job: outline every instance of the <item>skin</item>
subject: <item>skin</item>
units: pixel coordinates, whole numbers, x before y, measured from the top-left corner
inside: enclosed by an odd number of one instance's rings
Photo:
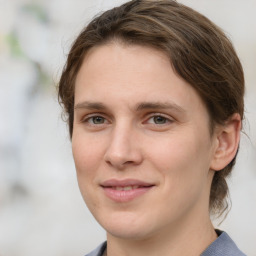
[[[199,255],[217,237],[209,217],[209,201],[210,187],[214,172],[219,169],[231,159],[239,140],[239,116],[234,116],[231,122],[223,128],[216,129],[212,136],[209,131],[209,115],[203,102],[195,90],[185,81],[175,74],[168,58],[164,53],[151,48],[136,45],[128,46],[117,41],[101,46],[95,47],[88,52],[78,73],[75,86],[74,127],[72,141],[72,147],[80,191],[90,211],[107,232],[108,247],[107,251],[109,256],[122,255]],[[106,196],[101,185],[105,181],[114,178],[119,180],[126,179],[138,179],[155,185],[154,187],[144,194],[128,202],[115,202]],[[231,143],[231,136],[235,142]]]

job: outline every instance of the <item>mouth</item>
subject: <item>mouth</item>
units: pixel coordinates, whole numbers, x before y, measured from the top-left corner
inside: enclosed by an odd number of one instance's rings
[[[120,187],[122,186],[116,187],[109,187],[107,188],[111,188],[115,190],[122,191],[128,191],[140,188],[140,186],[136,186],[138,185],[134,186],[130,186]]]
[[[130,180],[117,180],[111,179],[113,180],[108,180],[102,183],[101,186],[103,189],[106,196],[112,200],[116,202],[128,202],[140,197],[151,190],[155,185],[150,183],[145,182],[138,180],[128,179]]]

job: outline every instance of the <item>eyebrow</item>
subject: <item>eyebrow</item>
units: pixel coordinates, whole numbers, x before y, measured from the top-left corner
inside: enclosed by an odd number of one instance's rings
[[[175,103],[171,102],[140,102],[142,103],[138,103],[135,108],[135,111],[140,111],[150,109],[171,109],[178,112],[182,113],[187,112],[183,108]],[[80,109],[99,110],[106,110],[109,108],[100,102],[95,102],[85,101],[75,105],[74,109]]]
[[[75,105],[74,109],[82,109],[97,110],[104,110],[108,108],[103,104],[99,102],[93,102],[85,101],[80,103],[79,103]]]
[[[175,103],[171,102],[143,102],[138,104],[136,110],[139,111],[146,109],[171,109],[181,113],[187,112],[183,108]]]

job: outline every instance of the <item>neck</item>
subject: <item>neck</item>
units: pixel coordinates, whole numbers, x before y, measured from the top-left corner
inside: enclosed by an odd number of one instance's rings
[[[168,255],[177,256],[185,256],[183,255],[198,256],[217,238],[217,236],[208,214],[206,218],[201,218],[204,216],[197,216],[196,220],[193,216],[193,222],[181,220],[182,222],[175,225],[165,227],[149,237],[141,239],[125,239],[113,236],[111,234],[107,234],[107,256],[137,256],[144,255],[151,256],[155,255],[170,256]]]

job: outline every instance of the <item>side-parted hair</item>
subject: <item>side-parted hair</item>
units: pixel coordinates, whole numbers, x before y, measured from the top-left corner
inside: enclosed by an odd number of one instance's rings
[[[59,101],[64,108],[69,126],[70,136],[72,140],[74,112],[74,94],[76,77],[86,54],[91,48],[116,41],[130,45],[138,45],[152,47],[165,53],[168,57],[176,74],[189,83],[197,92],[205,104],[210,117],[209,131],[212,135],[217,124],[223,125],[235,113],[239,113],[243,121],[244,107],[244,78],[242,66],[230,41],[221,29],[204,16],[192,9],[173,0],[132,0],[120,6],[107,11],[93,19],[83,30],[74,42],[68,55],[67,61],[61,76],[58,88]],[[228,207],[227,199],[228,189],[226,178],[230,173],[235,163],[236,156],[224,169],[215,172],[211,187],[209,206],[211,214],[222,214]]]

